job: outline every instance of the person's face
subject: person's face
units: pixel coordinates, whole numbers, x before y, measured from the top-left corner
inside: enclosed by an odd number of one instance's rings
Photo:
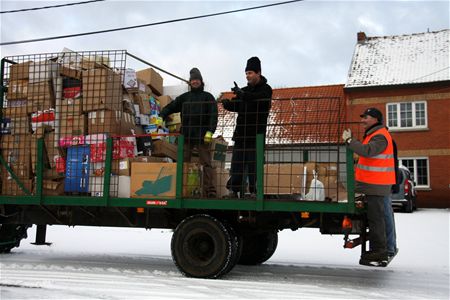
[[[194,88],[199,88],[201,85],[201,80],[197,79],[192,79],[194,80],[190,80],[190,85]]]
[[[366,130],[378,122],[378,120],[377,119],[373,117],[368,115],[364,115],[361,119],[361,122],[364,129]]]
[[[246,71],[246,78],[249,85],[256,85],[260,80],[261,73],[259,72],[257,73],[253,71]]]

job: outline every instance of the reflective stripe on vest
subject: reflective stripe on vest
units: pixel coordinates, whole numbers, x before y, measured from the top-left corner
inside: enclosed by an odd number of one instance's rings
[[[387,185],[395,184],[395,166],[393,148],[392,138],[386,128],[381,128],[366,137],[362,143],[367,146],[374,135],[383,135],[387,141],[387,148],[381,153],[372,157],[359,157],[358,163],[355,168],[355,179],[358,181],[368,183],[370,184]]]

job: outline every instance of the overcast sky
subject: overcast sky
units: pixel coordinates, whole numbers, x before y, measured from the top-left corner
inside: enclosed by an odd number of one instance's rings
[[[201,70],[207,89],[217,97],[220,92],[229,90],[234,80],[241,85],[245,84],[244,70],[247,58],[258,55],[262,62],[262,71],[273,88],[345,83],[358,31],[363,31],[369,36],[397,35],[449,29],[449,1],[323,1],[311,0],[286,5],[209,18],[96,35],[24,44],[1,46],[1,56],[55,52],[59,52],[65,47],[75,50],[125,49],[136,56],[187,79],[190,68],[197,67]],[[38,38],[136,25],[273,3],[278,1],[110,1],[68,7],[0,15],[1,21],[1,42]],[[1,11],[23,8],[69,3],[74,1],[1,1]],[[165,85],[181,84],[180,81],[163,74]],[[126,64],[136,68],[143,67],[130,59]]]

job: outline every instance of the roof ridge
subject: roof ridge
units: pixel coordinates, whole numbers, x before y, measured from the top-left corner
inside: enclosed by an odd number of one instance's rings
[[[376,39],[387,38],[400,37],[404,37],[421,35],[430,34],[434,34],[443,32],[448,31],[450,32],[450,29],[440,29],[442,30],[433,31],[421,32],[406,34],[391,35],[377,36],[369,36],[368,35],[367,40]]]

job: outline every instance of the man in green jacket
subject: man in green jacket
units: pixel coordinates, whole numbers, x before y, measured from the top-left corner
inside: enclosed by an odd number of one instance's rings
[[[212,140],[212,135],[216,129],[218,117],[217,103],[212,94],[204,91],[204,84],[202,76],[200,72],[196,67],[190,70],[190,77],[189,82],[191,90],[179,96],[165,107],[160,114],[164,121],[170,114],[180,112],[181,120],[181,134],[185,136],[184,155],[184,161],[189,162],[194,148],[198,149],[200,163],[203,167],[204,176],[203,177],[203,194],[209,198],[213,198],[217,197],[215,182],[215,173],[211,163],[211,157],[210,144]]]

